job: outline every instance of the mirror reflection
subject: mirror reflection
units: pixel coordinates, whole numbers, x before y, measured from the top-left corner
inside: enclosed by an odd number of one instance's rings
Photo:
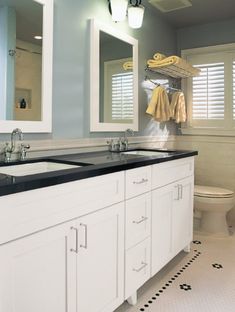
[[[0,0],[0,66],[2,70],[0,82],[0,95],[3,101],[0,107],[0,120],[13,120],[36,121],[42,121],[41,89],[42,71],[42,44],[43,33],[42,29],[43,17],[43,6],[34,0]]]
[[[100,30],[100,58],[99,62],[100,66],[99,70],[100,74],[100,95],[99,122],[104,123],[125,123],[129,124],[133,122],[134,109],[133,108],[134,95],[133,88],[133,49],[132,45],[106,33]]]

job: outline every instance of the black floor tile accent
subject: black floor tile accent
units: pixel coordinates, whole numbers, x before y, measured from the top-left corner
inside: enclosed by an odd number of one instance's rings
[[[214,263],[216,264],[212,264],[213,267],[217,269],[223,269],[223,266],[220,264]]]
[[[196,240],[195,241],[194,239],[193,244],[199,244],[197,245],[202,244],[201,241],[197,240]]]
[[[162,295],[176,280],[186,269],[190,267],[190,266],[201,254],[202,253],[197,250],[194,250],[194,254],[195,253],[191,259],[177,272],[175,273],[171,279],[167,281],[165,285],[155,294],[154,295],[143,307],[138,310],[140,311],[147,311],[147,310],[153,302],[152,300],[156,301],[160,295]],[[192,290],[192,286],[188,284],[184,283],[179,285],[180,289],[186,291]],[[222,265],[216,263],[211,265],[216,268],[218,269],[223,267],[222,266]],[[199,241],[193,241],[193,243],[197,244],[201,244],[201,242]],[[217,267],[220,266],[222,267]]]
[[[180,290],[181,289],[185,291],[192,290],[192,289],[191,285],[185,284],[181,284],[180,286]]]

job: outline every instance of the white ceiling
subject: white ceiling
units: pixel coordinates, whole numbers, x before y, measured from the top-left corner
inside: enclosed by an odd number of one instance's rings
[[[193,6],[166,13],[162,13],[155,7],[148,3],[148,0],[143,1],[143,5],[147,4],[148,9],[154,10],[161,14],[165,17],[168,22],[177,28],[188,27],[190,26],[202,24],[214,22],[235,18],[235,0],[190,0]]]

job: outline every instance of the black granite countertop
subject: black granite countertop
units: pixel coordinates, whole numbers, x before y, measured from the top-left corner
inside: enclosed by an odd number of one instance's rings
[[[196,151],[172,150],[138,148],[133,150],[138,151],[159,151],[165,153],[152,156],[145,156],[105,151],[99,152],[94,152],[47,157],[45,158],[29,159],[22,162],[13,162],[9,164],[4,163],[0,163],[0,171],[1,173],[1,167],[6,166],[17,165],[42,161],[64,163],[81,166],[76,168],[62,170],[23,176],[17,176],[2,174],[0,173],[0,196],[21,192],[54,185],[73,181],[106,174],[135,168],[173,160],[188,157],[194,156],[198,154]]]

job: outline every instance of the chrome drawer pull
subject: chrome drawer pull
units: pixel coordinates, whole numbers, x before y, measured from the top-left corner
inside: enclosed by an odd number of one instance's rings
[[[181,183],[180,188],[180,199],[183,199],[183,185]]]
[[[83,248],[87,249],[87,225],[82,223],[80,223],[80,226],[83,226],[85,230],[85,244],[83,245],[84,244],[80,244],[80,247]]]
[[[140,223],[144,222],[148,220],[148,217],[146,217],[142,216],[141,219],[142,220],[137,221],[133,221],[134,224],[142,224]]]
[[[139,272],[145,268],[148,264],[142,261],[141,264],[143,265],[138,269],[133,268],[133,271],[138,272]]]
[[[72,248],[69,250],[72,252],[78,253],[78,229],[74,227],[71,227],[70,229],[75,231],[76,235],[75,233],[76,237],[76,241],[75,248],[76,249]]]
[[[139,185],[140,184],[147,183],[148,181],[148,179],[145,179],[143,177],[141,181],[133,181],[133,184]]]
[[[180,200],[180,185],[178,184],[174,186],[176,187],[174,188],[177,188],[177,198],[173,199],[176,200]]]

